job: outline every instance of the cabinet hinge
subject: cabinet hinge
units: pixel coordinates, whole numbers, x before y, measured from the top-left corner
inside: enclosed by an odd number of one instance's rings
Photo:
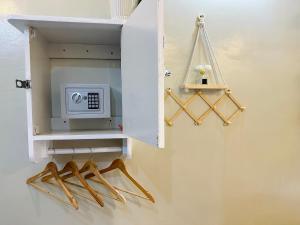
[[[31,88],[31,81],[29,80],[20,80],[16,79],[16,88],[20,88],[29,89]]]
[[[32,27],[30,27],[29,30],[29,34],[30,40],[35,38],[36,37],[36,33],[34,28]]]

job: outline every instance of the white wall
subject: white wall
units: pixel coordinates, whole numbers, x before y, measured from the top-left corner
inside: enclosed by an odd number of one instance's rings
[[[254,0],[250,1],[216,0],[165,0],[166,58],[166,66],[175,74],[166,80],[166,87],[177,89],[182,80],[190,50],[195,17],[201,12],[206,14],[209,35],[216,50],[216,55],[225,78],[236,96],[249,108],[228,127],[224,127],[218,118],[212,115],[200,127],[195,127],[187,116],[182,116],[176,121],[174,127],[166,129],[166,149],[162,151],[154,151],[149,147],[140,143],[134,143],[133,159],[127,162],[130,171],[153,193],[157,200],[155,206],[142,201],[131,201],[125,206],[109,202],[105,208],[100,209],[84,204],[79,211],[67,208],[28,187],[24,182],[27,177],[41,170],[44,164],[33,164],[28,161],[26,142],[25,99],[24,91],[15,89],[14,79],[23,77],[24,71],[23,38],[21,34],[5,22],[4,17],[8,14],[31,14],[88,17],[108,17],[108,1],[102,0],[76,1],[43,0],[0,0],[0,18],[0,93],[2,97],[0,124],[1,144],[0,171],[1,192],[0,197],[0,224],[7,225],[100,224],[117,225],[179,225],[183,224],[200,225],[256,225],[261,224],[280,225],[284,224],[295,225],[300,223],[300,146],[299,142],[300,130],[300,63],[300,2],[296,0]],[[170,112],[175,107],[167,102],[165,111]]]

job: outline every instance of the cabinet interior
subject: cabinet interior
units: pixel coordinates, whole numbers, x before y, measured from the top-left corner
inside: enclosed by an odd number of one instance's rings
[[[32,119],[33,135],[43,135],[57,133],[62,131],[77,132],[83,131],[88,135],[87,131],[104,130],[119,130],[121,134],[122,120],[122,92],[121,69],[121,50],[120,46],[121,30],[122,26],[119,24],[91,24],[80,27],[69,24],[67,27],[64,23],[50,24],[47,23],[36,27],[30,27],[28,31],[30,63],[30,72],[32,103]],[[61,85],[66,83],[93,84],[109,84],[110,88],[111,118],[91,119],[63,119],[61,116],[61,102],[60,97]]]

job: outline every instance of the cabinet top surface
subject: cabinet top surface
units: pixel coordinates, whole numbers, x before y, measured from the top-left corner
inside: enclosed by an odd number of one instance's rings
[[[24,15],[11,15],[7,17],[8,22],[20,30],[23,31],[26,27],[31,26],[42,26],[44,27],[48,25],[49,27],[51,23],[53,27],[56,24],[64,24],[69,25],[76,24],[77,26],[90,24],[91,25],[96,25],[101,26],[105,25],[114,27],[120,29],[124,23],[125,22],[124,20],[108,19],[88,18],[72,17],[68,17],[46,16]]]
[[[115,45],[120,43],[120,36],[122,27],[125,21],[124,20],[102,19],[85,18],[65,17],[43,16],[30,16],[12,15],[7,18],[8,22],[22,32],[31,27],[38,30],[49,42],[55,42],[60,43],[64,42],[75,43],[98,44],[111,44]]]

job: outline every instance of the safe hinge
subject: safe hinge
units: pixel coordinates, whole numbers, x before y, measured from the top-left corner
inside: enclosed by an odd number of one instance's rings
[[[20,88],[29,89],[31,88],[31,81],[29,80],[20,80],[16,79],[16,88]]]

